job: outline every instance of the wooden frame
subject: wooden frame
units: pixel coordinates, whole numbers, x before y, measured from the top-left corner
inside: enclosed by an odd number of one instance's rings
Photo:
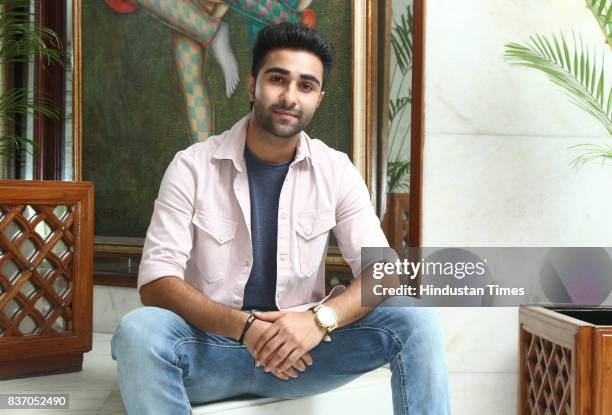
[[[378,12],[377,2],[372,0],[354,0],[352,21],[353,29],[353,67],[354,67],[352,83],[353,87],[352,94],[353,107],[352,126],[353,145],[351,154],[353,163],[364,179],[369,190],[372,201],[376,204],[377,196],[376,152],[378,147],[376,137],[378,137],[376,127],[377,100],[367,98],[378,96],[378,86],[375,69],[377,58],[375,52],[377,48]],[[326,269],[329,271],[350,272],[350,268],[344,260],[337,246],[330,246],[326,261]]]
[[[74,64],[73,79],[73,158],[74,180],[79,181],[83,180],[82,171],[82,78],[82,45],[81,4],[81,0],[73,0],[72,14],[73,28],[72,34],[73,38],[73,60]]]
[[[609,367],[612,356],[612,309],[605,307],[559,305],[550,307],[532,306],[521,306],[519,310],[519,380],[518,390],[519,404],[517,414],[524,415],[549,414],[553,415],[562,414],[573,415],[583,414],[604,415],[609,414],[612,407],[612,396],[608,392],[612,386],[612,372]],[[605,321],[596,324],[579,319],[578,316]]]
[[[0,244],[3,254],[0,258],[0,309],[6,310],[6,305],[17,300],[22,306],[12,317],[0,313],[0,324],[5,332],[0,338],[0,379],[81,370],[83,354],[92,348],[93,284],[92,272],[93,234],[93,185],[87,182],[28,181],[20,180],[0,180],[0,198],[3,211],[0,217]],[[26,335],[21,334],[21,322],[28,318],[36,323],[35,333]],[[63,293],[56,292],[55,283],[60,277],[65,281],[66,287]],[[61,205],[68,207],[67,212],[59,217],[51,207]],[[10,239],[6,232],[12,226],[18,226],[21,233]],[[53,323],[61,317],[66,323],[66,328],[58,331]],[[28,242],[35,252],[26,257],[24,247]],[[40,301],[47,301],[48,311],[44,314],[39,305]],[[10,275],[4,275],[12,268],[4,266],[10,262],[15,269],[21,269]],[[28,218],[24,216],[27,206],[36,214]],[[24,287],[33,285],[36,289],[28,294],[24,293]],[[43,237],[40,230],[46,228],[48,235]],[[64,248],[54,251],[61,241]]]
[[[34,155],[34,178],[38,180],[62,180],[65,161],[65,157],[73,157],[74,181],[82,181],[82,157],[81,153],[82,117],[81,84],[81,29],[80,20],[81,0],[72,0],[72,13],[73,81],[73,106],[72,110],[73,122],[73,152],[69,155],[64,153],[65,119],[65,106],[66,76],[65,67],[57,64],[48,64],[45,60],[38,58],[35,63],[35,82],[36,100],[48,99],[53,105],[57,111],[59,120],[55,120],[42,116],[35,116],[34,121],[34,140],[36,144]],[[61,47],[66,47],[66,14],[67,10],[66,2],[38,1],[34,4],[37,23],[51,29],[57,34]],[[69,65],[70,61],[64,64]]]
[[[420,247],[422,242],[422,196],[423,162],[424,113],[425,60],[425,24],[426,0],[414,0],[413,6],[414,14],[413,53],[412,86],[412,110],[410,185],[410,206],[409,247]]]
[[[40,102],[47,96],[53,97],[53,105],[58,115],[57,120],[38,114],[34,118],[34,135],[36,143],[34,157],[34,179],[60,180],[63,175],[64,155],[61,150],[64,146],[65,92],[65,69],[62,65],[47,62],[39,57],[35,62],[35,78],[34,83],[35,99]],[[35,3],[35,18],[38,25],[51,29],[56,33],[60,42],[60,47],[66,47],[66,2],[52,2],[44,1]]]

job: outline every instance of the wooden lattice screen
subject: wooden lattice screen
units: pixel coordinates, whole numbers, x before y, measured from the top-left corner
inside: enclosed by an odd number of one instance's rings
[[[612,308],[601,306],[560,305],[543,307],[539,306],[521,306],[519,311],[519,415],[612,415],[612,322]]]
[[[91,183],[33,181],[0,181],[0,379],[36,374],[81,370],[83,352],[91,350],[92,321],[93,190]]]
[[[571,387],[572,381],[571,376],[573,372],[571,366],[571,350],[534,334],[526,332],[523,339],[526,352],[524,364],[527,376],[526,380],[527,396],[527,405],[529,409],[529,414],[536,415],[554,414],[571,415]]]

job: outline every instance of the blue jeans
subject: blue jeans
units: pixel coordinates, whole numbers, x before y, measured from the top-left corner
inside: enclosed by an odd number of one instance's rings
[[[283,398],[294,398],[317,394],[337,388],[385,364],[390,363],[394,415],[444,415],[450,413],[446,359],[440,325],[436,311],[430,308],[408,307],[378,307],[358,321],[331,332],[332,341],[321,343],[310,352],[315,363],[296,379],[282,380],[256,366],[254,360],[248,350],[233,339],[201,331],[173,312],[162,308],[146,306],[133,310],[123,317],[112,339],[112,358],[117,361],[119,385],[125,406],[129,414],[190,414],[192,405],[244,395]]]

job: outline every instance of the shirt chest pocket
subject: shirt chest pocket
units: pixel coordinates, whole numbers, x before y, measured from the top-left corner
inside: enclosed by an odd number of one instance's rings
[[[336,224],[334,211],[323,211],[321,212],[314,212],[302,213],[297,215],[296,230],[299,255],[299,274],[303,277],[309,278],[316,274],[322,262],[324,262],[329,232]]]
[[[205,211],[197,211],[191,220],[194,226],[194,241],[193,256],[198,270],[202,277],[208,282],[215,282],[224,279],[229,269],[231,251],[234,239],[236,235],[237,223],[235,221],[215,215]]]

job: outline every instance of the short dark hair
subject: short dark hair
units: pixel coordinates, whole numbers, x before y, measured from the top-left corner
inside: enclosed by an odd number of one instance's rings
[[[281,23],[269,25],[263,28],[257,36],[253,50],[253,57],[251,73],[255,79],[262,66],[266,56],[270,51],[281,49],[290,49],[306,51],[314,54],[320,59],[323,65],[323,85],[327,79],[332,68],[335,55],[335,51],[332,45],[321,33],[316,30],[299,23]]]

